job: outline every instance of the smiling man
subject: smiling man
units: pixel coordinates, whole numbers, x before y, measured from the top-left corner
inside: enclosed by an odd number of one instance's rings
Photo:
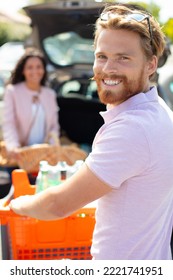
[[[57,187],[50,188],[43,192],[32,196],[23,196],[11,201],[10,208],[20,215],[26,215],[40,219],[46,220],[63,218],[88,203],[97,199],[96,220],[91,251],[94,260],[125,259],[146,259],[150,260],[171,259],[170,241],[173,222],[173,116],[171,111],[158,95],[156,87],[150,85],[150,79],[157,69],[158,60],[164,49],[164,36],[159,25],[152,16],[139,9],[132,9],[128,6],[114,4],[106,7],[96,23],[95,38],[95,48],[94,77],[96,81],[101,102],[107,105],[107,111],[101,113],[105,123],[99,130],[94,139],[92,151],[79,171],[73,176]]]
[[[153,56],[148,62],[144,52],[140,46],[141,44],[138,34],[134,32],[130,32],[126,30],[108,30],[106,29],[101,32],[96,44],[95,59],[94,67],[95,79],[97,83],[98,87],[99,96],[102,102],[106,104],[110,104],[117,105],[123,102],[132,96],[137,94],[141,92],[147,92],[150,86],[149,83],[148,76],[153,74],[156,70],[157,62],[156,56]]]

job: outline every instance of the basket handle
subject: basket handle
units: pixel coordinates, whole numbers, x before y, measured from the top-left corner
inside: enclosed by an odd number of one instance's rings
[[[3,219],[5,218],[6,219],[9,217],[14,217],[19,216],[19,215],[15,213],[15,212],[10,209],[9,204],[11,200],[13,197],[13,190],[12,192],[9,196],[2,199],[1,198],[0,205],[0,219],[4,220]]]
[[[19,215],[12,211],[8,205],[7,206],[1,207],[0,208],[0,218],[3,217],[7,217],[5,218],[9,217],[13,217],[12,216],[14,217],[19,216]]]

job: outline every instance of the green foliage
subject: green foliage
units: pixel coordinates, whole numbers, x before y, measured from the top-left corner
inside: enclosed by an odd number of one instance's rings
[[[158,5],[152,1],[150,2],[152,3],[148,4],[145,2],[136,1],[132,2],[128,2],[130,3],[137,4],[141,6],[150,12],[158,21],[161,25],[163,29],[164,34],[168,37],[171,42],[173,43],[173,18],[168,19],[167,22],[164,23],[160,21],[160,9],[159,5]],[[115,2],[117,1],[113,1],[111,2]]]
[[[173,43],[173,18],[169,18],[171,19],[167,19],[169,20],[164,24],[163,29],[164,32],[166,36],[170,39],[171,43]]]
[[[0,46],[5,43],[9,41],[24,41],[28,36],[31,32],[31,28],[28,26],[23,24],[7,22],[0,22]]]
[[[8,41],[8,36],[9,38],[8,32],[8,28],[6,26],[8,25],[6,24],[1,23],[0,26],[0,45],[1,45]]]
[[[149,12],[158,20],[159,20],[160,7],[156,4],[153,2],[150,3],[152,4],[145,3],[147,2],[139,1],[131,1],[127,3],[131,4],[135,4],[139,5]],[[114,2],[116,2],[115,0]]]

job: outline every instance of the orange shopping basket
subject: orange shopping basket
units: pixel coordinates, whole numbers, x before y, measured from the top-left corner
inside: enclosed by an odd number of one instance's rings
[[[92,236],[95,223],[95,207],[88,207],[90,206],[82,208],[72,215],[64,219],[53,221],[42,221],[32,218],[20,216],[15,214],[9,210],[0,209],[0,215],[1,223],[5,229],[5,233],[1,234],[4,238],[5,243],[2,241],[5,245],[2,251],[3,259],[26,260],[50,260],[57,259],[87,260],[91,259],[90,250],[92,240]],[[20,169],[13,171],[14,198],[15,197],[25,194],[33,194],[35,191],[35,186],[30,185],[26,172]]]

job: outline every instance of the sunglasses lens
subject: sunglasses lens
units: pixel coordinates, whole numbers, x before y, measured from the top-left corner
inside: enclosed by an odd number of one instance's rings
[[[100,17],[101,20],[106,21],[109,19],[109,14],[107,13],[102,13]]]
[[[126,17],[126,18],[130,20],[131,19],[133,19],[139,22],[144,20],[147,16],[140,14],[131,14]]]

